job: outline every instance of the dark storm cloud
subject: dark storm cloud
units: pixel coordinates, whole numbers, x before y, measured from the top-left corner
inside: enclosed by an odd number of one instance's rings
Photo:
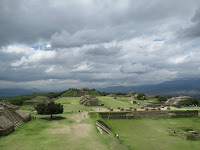
[[[56,48],[71,47],[78,47],[83,45],[94,44],[100,43],[109,42],[113,40],[124,40],[134,36],[134,32],[130,32],[126,30],[121,27],[105,27],[107,28],[99,29],[90,29],[80,30],[72,34],[66,31],[62,31],[58,33],[58,32],[53,35],[52,34],[51,41],[52,47]]]
[[[143,34],[144,28],[152,30],[153,28],[152,24],[159,23],[161,20],[166,19],[172,15],[180,16],[188,14],[188,7],[194,8],[188,1],[184,4],[179,1],[169,1],[165,2],[161,1],[142,1],[142,2],[127,0],[124,2],[118,1],[88,1],[82,2],[74,0],[64,1],[59,0],[55,1],[45,0],[41,1],[37,0],[32,0],[28,1],[18,0],[14,1],[10,0],[1,0],[0,4],[0,22],[1,26],[0,35],[0,44],[5,45],[15,43],[20,43],[33,44],[39,41],[47,41],[52,40],[52,45],[56,47],[70,47],[102,42],[108,42],[114,40],[121,40],[135,36],[142,33]]]
[[[196,77],[200,74],[199,58],[200,54],[199,50],[200,44],[199,38],[200,17],[199,0],[184,1],[180,0],[167,0],[169,1],[157,0],[152,1],[146,0],[111,0],[86,0],[82,1],[76,0],[70,0],[66,1],[60,0],[31,0],[27,1],[21,0],[0,0],[0,69],[0,88],[6,86],[11,87],[15,84],[28,87],[56,88],[61,89],[66,88],[66,86],[79,87],[95,87],[117,85],[125,85],[157,83],[164,81],[181,78]],[[30,48],[34,46],[39,48],[37,49]]]
[[[199,38],[200,36],[200,8],[198,8],[195,12],[194,16],[191,18],[191,22],[192,24],[188,27],[184,28],[179,31],[181,37],[192,38]]]
[[[120,51],[120,47],[112,47],[106,48],[105,46],[101,45],[98,47],[87,50],[85,54],[88,55],[93,55],[95,57],[96,56],[100,56],[98,55],[102,56],[106,56],[115,55],[119,53]]]

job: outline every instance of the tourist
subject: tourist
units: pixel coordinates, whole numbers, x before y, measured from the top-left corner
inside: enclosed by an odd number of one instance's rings
[[[116,138],[119,139],[118,133],[117,135],[116,133]]]

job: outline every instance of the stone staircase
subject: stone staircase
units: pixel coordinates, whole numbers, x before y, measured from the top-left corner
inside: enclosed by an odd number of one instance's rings
[[[113,135],[112,131],[106,127],[98,121],[96,122],[96,126],[102,129],[106,132],[111,135]]]
[[[11,111],[6,108],[4,110],[4,116],[12,122],[15,128],[15,129],[19,126],[24,123],[23,120],[20,119],[15,113]]]
[[[86,95],[86,91],[78,91],[77,94],[78,98],[79,97]]]

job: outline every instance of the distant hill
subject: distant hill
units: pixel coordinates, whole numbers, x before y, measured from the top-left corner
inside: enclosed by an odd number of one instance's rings
[[[82,90],[76,89],[69,89],[65,91],[61,96],[62,97],[79,97],[84,95],[88,95],[101,96],[101,95],[97,90],[93,89],[86,89]]]
[[[35,93],[42,93],[42,91],[39,91],[41,90],[35,88],[30,90],[24,89],[16,89],[12,88],[14,89],[0,89],[0,96],[1,98],[6,97],[16,96],[19,95],[23,95]]]
[[[178,80],[174,81],[169,81],[154,85],[149,85],[135,86],[131,86],[127,87],[121,86],[109,87],[96,89],[102,92],[104,91],[107,92],[111,92],[115,93],[116,92],[122,92],[127,93],[133,91],[135,91],[139,93],[145,93],[159,95],[169,95],[173,96],[186,95],[192,96],[198,98],[200,98],[200,80]]]

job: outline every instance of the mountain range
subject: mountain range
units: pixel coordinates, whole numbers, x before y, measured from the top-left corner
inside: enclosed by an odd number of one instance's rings
[[[0,97],[8,97],[20,95],[23,95],[35,93],[41,93],[43,92],[38,89],[34,88],[29,90],[27,89],[12,88],[10,89],[0,89]]]
[[[97,88],[98,91],[103,92],[103,91],[113,93],[118,92],[127,93],[133,91],[135,91],[139,93],[143,93],[150,94],[168,96],[175,96],[186,95],[194,97],[200,99],[200,80],[198,79],[194,80],[183,80],[167,81],[159,84],[151,85],[131,86],[127,87],[123,86],[117,86],[101,88]],[[0,89],[0,97],[5,97],[21,95],[35,93],[47,93],[39,90],[35,88],[30,90],[24,89]]]
[[[200,98],[200,81],[199,79],[197,80],[182,80],[168,81],[158,84],[154,85],[150,85],[132,86],[127,87],[123,86],[118,86],[102,88],[96,89],[102,92],[104,91],[107,92],[120,92],[127,93],[133,91],[135,91],[139,93],[145,93],[157,95],[170,96],[175,96],[186,95],[196,97],[196,98]]]

